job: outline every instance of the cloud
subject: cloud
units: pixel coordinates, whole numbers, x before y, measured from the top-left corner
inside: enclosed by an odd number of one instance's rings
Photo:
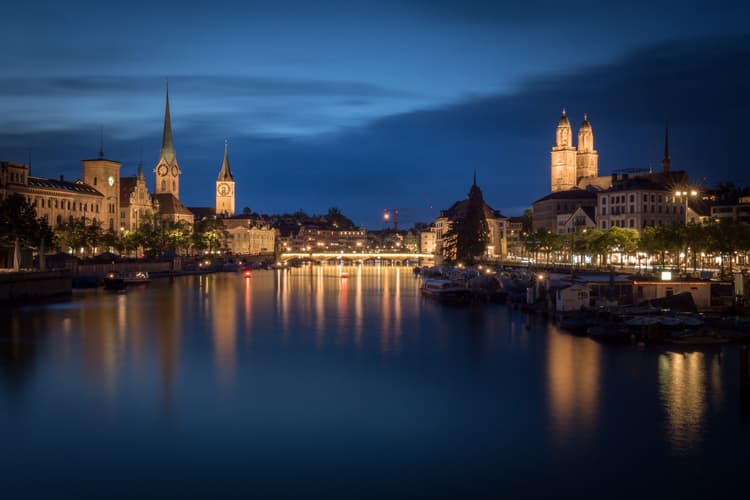
[[[673,167],[687,169],[693,179],[715,182],[728,179],[750,185],[745,163],[744,125],[750,110],[750,67],[750,37],[728,37],[664,43],[645,47],[607,65],[573,69],[561,74],[546,74],[526,81],[511,94],[470,97],[452,105],[398,114],[319,135],[299,137],[270,136],[240,123],[255,112],[239,109],[235,115],[218,108],[173,114],[177,154],[185,173],[182,194],[188,206],[213,204],[213,184],[220,165],[224,138],[229,134],[232,168],[237,182],[238,204],[263,212],[293,211],[299,208],[320,212],[337,205],[361,224],[379,228],[383,208],[399,208],[416,219],[426,220],[431,205],[433,214],[466,196],[474,169],[489,204],[512,215],[549,191],[549,154],[560,109],[566,105],[576,130],[586,111],[591,119],[600,156],[600,174],[607,175],[613,169],[658,165],[661,159],[664,123],[669,119]],[[24,161],[32,143],[35,174],[52,176],[80,170],[76,158],[91,156],[98,150],[98,129],[43,132],[27,136],[0,131],[0,158]],[[147,169],[153,166],[160,145],[161,115],[152,124],[129,135],[113,133],[105,148],[108,156],[122,160],[132,176],[142,147]],[[312,85],[309,92],[329,92]]]

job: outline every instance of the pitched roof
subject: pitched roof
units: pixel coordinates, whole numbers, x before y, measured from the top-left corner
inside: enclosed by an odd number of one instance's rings
[[[441,216],[452,220],[459,219],[463,219],[468,211],[469,199],[465,199],[454,203],[448,210],[441,211]],[[483,204],[483,211],[486,218],[504,218],[504,216],[498,211],[489,206],[485,201]]]
[[[592,191],[575,188],[574,189],[562,191],[553,192],[533,202],[535,204],[543,201],[552,200],[566,200],[589,199],[596,199],[596,193]]]
[[[28,179],[28,185],[34,187],[68,191],[74,192],[85,193],[91,195],[103,196],[103,194],[91,186],[81,181],[73,182],[29,176]]]
[[[225,145],[224,156],[219,175],[217,181],[234,181],[230,168],[229,164],[228,155],[228,150],[227,143],[225,140]]]
[[[159,204],[159,212],[162,214],[168,214],[189,215],[193,216],[193,212],[189,211],[172,193],[158,193],[153,196]]]

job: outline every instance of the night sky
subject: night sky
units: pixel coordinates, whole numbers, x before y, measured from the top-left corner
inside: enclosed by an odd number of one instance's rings
[[[750,111],[750,4],[733,1],[681,2],[628,1],[617,7],[601,1],[551,2],[491,2],[394,0],[325,2],[303,1],[236,2],[216,0],[209,2],[20,2],[2,8],[0,38],[0,160],[32,162],[32,176],[80,178],[80,159],[97,157],[103,128],[105,156],[123,163],[122,176],[134,175],[142,158],[150,188],[161,142],[166,78],[169,82],[175,147],[182,170],[181,199],[187,206],[213,206],[215,180],[221,164],[225,138],[229,138],[230,160],[238,192],[237,207],[264,213],[323,212],[334,205],[368,228],[381,228],[383,208],[400,208],[404,225],[431,217],[467,195],[474,169],[488,204],[508,215],[517,215],[549,191],[549,155],[561,109],[566,107],[576,132],[586,112],[593,126],[601,176],[618,169],[661,165],[665,121],[669,121],[673,169],[686,169],[699,186],[730,180],[750,186],[747,118]]]

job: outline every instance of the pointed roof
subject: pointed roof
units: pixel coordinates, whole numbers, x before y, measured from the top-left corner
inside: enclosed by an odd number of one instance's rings
[[[234,181],[230,168],[229,164],[228,155],[228,142],[229,141],[225,140],[225,147],[223,160],[217,181]]]
[[[665,173],[669,172],[671,165],[671,160],[669,150],[669,134],[668,123],[665,127],[665,134],[664,153],[664,157],[662,161],[663,172]]]
[[[174,150],[172,134],[168,87],[168,83],[167,81],[165,115],[164,121],[163,138],[161,152],[161,156],[170,166],[174,163],[176,155]]]

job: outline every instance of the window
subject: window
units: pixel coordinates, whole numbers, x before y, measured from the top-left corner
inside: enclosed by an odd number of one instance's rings
[[[607,201],[607,198],[606,197],[602,197],[602,204],[605,205],[606,205]]]
[[[648,200],[648,195],[644,194],[643,199],[644,202],[647,202]]]
[[[634,212],[634,206],[632,205],[630,205],[630,213],[633,214]]]
[[[630,228],[634,228],[635,224],[635,223],[634,219],[630,218],[632,219],[629,219],[629,226]]]
[[[634,194],[631,194],[629,199],[630,203],[634,203],[635,198]]]
[[[651,202],[654,203],[655,201],[655,195],[652,194],[651,197]]]
[[[658,202],[661,203],[663,202],[662,195],[659,195],[658,198]]]
[[[606,229],[606,221],[602,221],[601,224],[602,229]]]
[[[602,207],[601,211],[601,215],[605,215],[607,214],[607,210],[606,207]]]

